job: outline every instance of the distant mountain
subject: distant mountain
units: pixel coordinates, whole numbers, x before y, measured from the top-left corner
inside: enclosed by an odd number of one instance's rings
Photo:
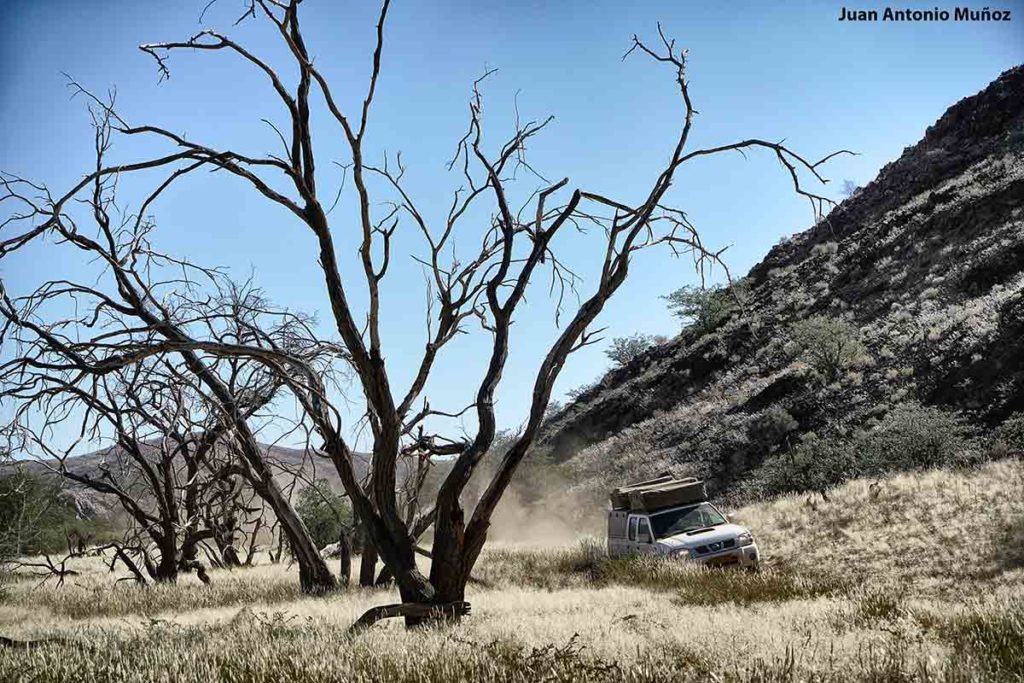
[[[335,491],[343,491],[340,479],[332,462],[315,451],[264,444],[260,444],[266,459],[274,471],[279,484],[287,491],[292,490],[295,494],[305,488],[307,482],[317,479],[325,479]],[[65,489],[74,502],[81,515],[87,517],[110,517],[118,515],[117,502],[110,496],[92,491],[84,485],[66,480]],[[109,447],[66,459],[66,466],[69,471],[99,479],[103,465],[113,472],[118,473],[124,453],[117,447]],[[56,466],[56,462],[28,461],[20,463],[29,471],[41,474],[52,473]],[[353,459],[357,476],[363,477],[369,469],[369,454],[355,453]]]
[[[710,330],[689,330],[608,374],[549,421],[535,451],[536,459],[558,462],[578,485],[596,490],[669,467],[707,477],[713,489],[721,493],[761,465],[767,450],[753,438],[755,423],[772,410],[786,412],[794,424],[785,426],[787,444],[822,429],[856,428],[907,401],[957,410],[978,425],[994,426],[1024,408],[1024,66],[1008,70],[984,90],[955,104],[911,147],[814,227],[775,246],[748,274],[749,297],[743,310],[734,310]],[[825,387],[811,382],[805,368],[786,348],[792,324],[816,316],[843,319],[858,329],[869,360]]]

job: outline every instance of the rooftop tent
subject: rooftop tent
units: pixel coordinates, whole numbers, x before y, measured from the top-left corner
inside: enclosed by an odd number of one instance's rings
[[[628,509],[647,512],[705,501],[707,496],[704,482],[692,477],[677,479],[666,473],[653,479],[629,484],[613,490],[610,495],[612,508],[616,510]]]

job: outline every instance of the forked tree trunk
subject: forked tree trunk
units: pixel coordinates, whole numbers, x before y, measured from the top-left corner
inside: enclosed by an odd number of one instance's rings
[[[278,527],[275,538],[275,547],[271,549],[269,553],[270,559],[273,564],[279,564],[284,554],[285,537]]]

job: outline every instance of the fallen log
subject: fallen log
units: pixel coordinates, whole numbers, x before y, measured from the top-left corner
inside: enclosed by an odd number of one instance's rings
[[[403,603],[378,606],[366,611],[348,630],[348,634],[358,634],[382,619],[401,617],[426,618],[433,619],[455,619],[463,616],[467,616],[470,612],[470,603],[463,601],[428,604],[420,603]]]

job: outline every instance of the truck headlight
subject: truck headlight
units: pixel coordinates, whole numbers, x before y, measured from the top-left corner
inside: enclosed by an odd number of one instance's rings
[[[741,534],[737,538],[737,542],[740,547],[748,546],[754,544],[754,538],[751,532],[746,532]]]
[[[691,556],[691,552],[686,549],[681,549],[672,554],[674,558],[681,559],[689,559]]]

